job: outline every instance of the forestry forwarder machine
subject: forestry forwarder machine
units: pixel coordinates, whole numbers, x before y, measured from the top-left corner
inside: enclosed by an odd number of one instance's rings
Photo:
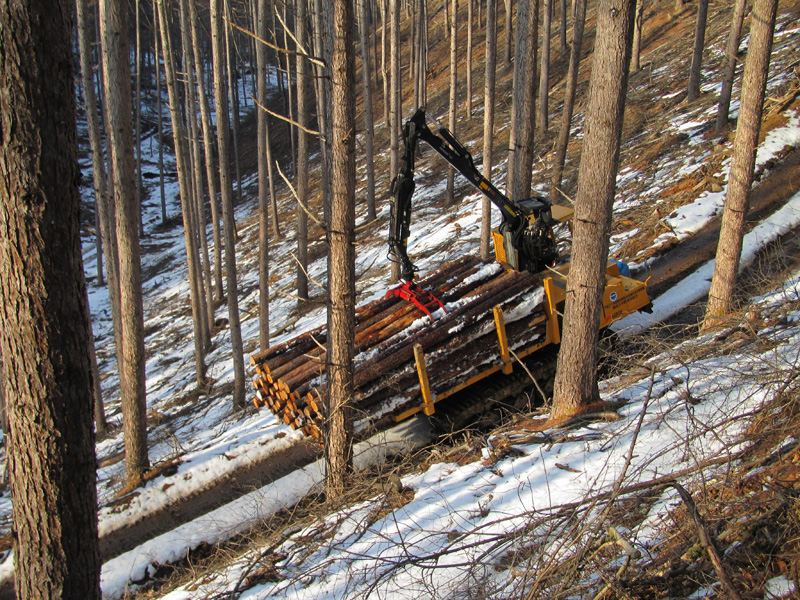
[[[516,410],[532,406],[529,391],[534,387],[543,402],[547,400],[554,377],[569,263],[560,264],[554,226],[571,221],[573,209],[552,204],[546,197],[536,197],[518,202],[509,199],[478,171],[468,150],[446,129],[438,126],[436,134],[428,126],[424,109],[419,109],[404,127],[405,154],[403,167],[392,183],[392,205],[389,236],[390,260],[400,263],[401,284],[389,290],[384,301],[376,301],[357,309],[356,344],[370,337],[378,322],[393,323],[382,330],[393,332],[365,350],[372,363],[357,358],[355,409],[374,426],[401,421],[423,411],[439,429],[454,431],[473,423],[492,423],[506,407]],[[496,260],[513,279],[514,292],[492,282],[470,287],[471,308],[465,311],[462,299],[449,314],[440,298],[415,282],[416,270],[407,253],[414,184],[415,156],[419,139],[426,142],[498,207],[503,217],[500,226],[492,231]],[[308,378],[308,365],[296,357],[310,349],[318,354],[322,351],[316,337],[325,334],[321,328],[250,357],[256,369],[256,406],[268,405],[285,423],[322,442],[325,385],[318,365],[315,380]],[[632,312],[651,309],[645,282],[632,279],[627,264],[610,259],[607,266],[600,330]],[[427,328],[411,327],[401,331],[401,341],[395,343],[399,309],[384,306],[393,296],[410,301],[434,322]],[[450,331],[465,331],[469,326],[480,332],[463,340],[469,350],[456,354]],[[374,362],[391,363],[393,371],[382,371],[376,386]],[[468,257],[461,257],[450,264],[463,263]],[[438,271],[458,271],[444,267]]]

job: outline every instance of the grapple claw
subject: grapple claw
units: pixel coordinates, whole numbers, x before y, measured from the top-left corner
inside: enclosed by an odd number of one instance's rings
[[[430,317],[431,321],[436,321],[431,313],[440,308],[447,312],[443,304],[435,295],[419,286],[412,281],[405,281],[404,283],[388,290],[385,296],[386,298],[397,297],[411,302]]]

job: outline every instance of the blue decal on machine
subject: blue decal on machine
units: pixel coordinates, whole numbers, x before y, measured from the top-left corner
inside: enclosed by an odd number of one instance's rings
[[[610,297],[611,302],[615,302],[617,299],[617,293],[615,292],[611,292]]]

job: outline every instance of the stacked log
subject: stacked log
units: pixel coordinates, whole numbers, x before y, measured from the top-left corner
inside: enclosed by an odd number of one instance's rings
[[[375,420],[423,404],[414,359],[414,347],[419,344],[424,352],[432,391],[436,395],[444,394],[467,379],[499,364],[501,360],[493,308],[499,305],[504,313],[509,345],[514,352],[530,346],[546,336],[542,289],[538,277],[527,273],[505,272],[495,262],[485,263],[473,257],[464,257],[446,265],[419,282],[420,287],[433,292],[447,308],[434,313],[434,321],[411,303],[397,298],[380,299],[359,307],[356,312],[355,407],[359,428]],[[266,406],[288,425],[318,440],[322,438],[327,388],[325,373],[326,328],[320,327],[250,357],[256,371],[254,405]]]

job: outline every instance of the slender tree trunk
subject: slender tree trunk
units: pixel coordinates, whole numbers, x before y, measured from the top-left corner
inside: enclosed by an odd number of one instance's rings
[[[267,349],[270,343],[269,326],[269,231],[268,214],[269,209],[268,184],[272,184],[272,178],[268,171],[268,114],[260,108],[257,113],[257,152],[259,209],[259,243],[258,247],[259,263],[258,269],[259,279],[259,340],[261,349]],[[256,49],[257,102],[261,106],[267,105],[267,46],[258,42]],[[266,0],[256,0],[257,18],[257,35],[262,39],[267,39],[267,15],[268,8]]]
[[[94,87],[91,48],[90,29],[87,19],[87,13],[86,0],[77,0],[77,28],[79,37],[80,59],[82,82],[84,94],[84,102],[92,159],[93,181],[95,195],[96,219],[97,226],[96,237],[98,241],[97,250],[98,257],[97,268],[98,285],[104,285],[102,260],[104,247],[103,238],[103,220],[107,218],[107,177],[105,167],[97,113],[97,104]]]
[[[287,52],[285,56],[286,72],[286,80],[287,100],[288,104],[286,112],[290,121],[295,121],[295,113],[293,95],[292,90],[295,89],[292,83],[292,72],[290,54]],[[297,129],[287,122],[287,134],[291,141],[292,169],[292,175],[296,177],[298,166],[298,156],[299,152],[297,146]],[[288,26],[287,19],[287,7],[289,0],[284,0],[283,5],[283,20]],[[289,50],[288,35],[288,31],[284,28],[283,40],[284,44],[284,49]]]
[[[225,296],[222,276],[223,248],[220,224],[221,218],[218,198],[216,148],[216,141],[211,116],[210,104],[206,90],[200,39],[198,28],[199,19],[197,13],[196,0],[189,0],[189,18],[192,41],[193,54],[197,72],[197,87],[201,113],[201,125],[205,152],[204,155],[212,222],[212,238],[214,246],[214,271],[213,275],[216,293],[215,298],[217,302],[221,302]]]
[[[161,92],[161,82],[159,52],[159,38],[158,11],[157,4],[158,0],[154,0],[152,5],[153,11],[154,47],[155,55],[154,59],[155,67],[157,110],[157,134],[159,177],[159,183],[162,225],[166,223],[167,219],[167,215],[166,198],[164,176],[163,143],[163,122]]]
[[[733,84],[736,68],[738,51],[747,0],[736,0],[727,46],[723,71],[723,76],[716,122],[715,132],[718,136],[727,128]]]
[[[298,159],[296,177],[296,189],[299,201],[296,211],[297,227],[297,267],[296,271],[297,295],[301,300],[309,298],[307,273],[308,265],[308,217],[302,205],[308,207],[308,133],[305,131],[308,127],[309,118],[307,104],[307,69],[308,65],[307,60],[300,52],[296,58],[296,85],[297,107],[297,121],[300,127],[297,132],[298,142]],[[307,0],[296,0],[295,33],[299,52],[306,51],[306,12]]]
[[[560,0],[560,52],[562,57],[568,52],[567,34],[567,18],[568,14],[567,7],[567,0]]]
[[[586,0],[576,0],[577,11],[573,26],[573,38],[568,71],[561,125],[556,146],[550,193],[550,197],[554,202],[561,198],[563,192],[561,188],[574,106],[581,55],[581,48],[585,22],[586,6]]]
[[[210,7],[211,16],[212,50],[214,58],[214,79],[220,182],[222,204],[228,313],[234,371],[233,405],[235,409],[243,409],[245,402],[245,380],[242,337],[239,316],[235,247],[236,237],[233,204],[233,192],[229,174],[230,157],[229,150],[229,128],[228,110],[223,70],[222,8],[219,0],[211,0]]]
[[[389,13],[391,34],[390,51],[390,108],[389,112],[390,146],[390,178],[393,182],[399,171],[400,149],[400,133],[402,105],[399,87],[400,83],[399,29],[400,13],[400,0],[389,0]],[[391,282],[399,281],[400,273],[400,266],[398,262],[392,260],[391,267]]]
[[[752,23],[742,85],[741,104],[734,143],[728,191],[725,201],[715,265],[703,327],[712,326],[717,318],[731,312],[743,240],[745,221],[749,205],[749,195],[752,184],[756,153],[759,135],[777,11],[777,0],[755,0],[752,12]]]
[[[349,0],[334,0],[333,96],[333,172],[334,194],[329,231],[329,283],[327,372],[329,385],[326,449],[327,486],[328,498],[334,498],[345,490],[347,475],[352,466],[352,404],[354,392],[353,371],[355,316],[355,114],[355,69],[353,48],[353,3]]]
[[[474,0],[467,0],[468,7],[467,28],[468,37],[467,42],[467,58],[465,67],[466,81],[465,119],[470,120],[472,113],[473,102],[472,93],[472,72],[473,50],[473,26]]]
[[[485,63],[484,112],[483,151],[483,163],[482,168],[484,177],[492,181],[495,100],[497,43],[497,0],[487,0],[486,18]],[[484,196],[482,200],[482,222],[480,244],[480,254],[482,259],[487,260],[490,254],[491,224],[491,202]]]
[[[135,84],[135,140],[136,198],[138,208],[139,222],[139,235],[144,237],[143,210],[143,185],[141,165],[141,80],[141,38],[140,15],[140,0],[135,0],[133,6],[135,17],[135,66],[134,70]]]
[[[142,284],[139,239],[139,211],[135,196],[135,176],[128,35],[127,5],[117,0],[101,0],[100,5],[106,101],[109,116],[107,134],[112,151],[115,203],[117,210],[116,233],[119,256],[120,310],[122,325],[122,360],[120,366],[120,383],[126,458],[126,478],[129,485],[138,485],[144,472],[149,468],[146,421],[145,365]]]
[[[519,0],[517,11],[512,107],[508,165],[506,186],[512,199],[521,200],[530,197],[532,163],[534,136],[536,61],[536,53],[538,22],[538,0]]]
[[[190,300],[192,308],[194,344],[195,378],[198,387],[206,384],[206,370],[199,290],[196,279],[197,268],[196,263],[198,257],[195,242],[191,213],[192,196],[191,175],[185,132],[180,112],[180,97],[174,63],[174,53],[170,36],[166,0],[158,0],[159,18],[162,45],[174,143],[184,229],[184,237],[190,282]]]
[[[375,201],[375,182],[374,151],[374,133],[372,87],[371,89],[372,69],[368,36],[367,0],[358,0],[359,17],[359,35],[362,59],[362,82],[365,128],[364,132],[366,168],[367,179],[365,192],[367,203],[368,220],[373,220],[377,217]]]
[[[231,28],[227,22],[222,24],[224,31],[225,54],[227,81],[227,87],[230,101],[229,106],[232,137],[232,146],[234,162],[234,168],[236,183],[236,202],[241,201],[241,173],[239,155],[239,125],[240,117],[239,104],[238,81],[235,52],[232,48],[232,44],[230,32]],[[224,4],[223,10],[227,19],[231,20],[231,14],[229,0],[223,0]]]
[[[450,23],[450,81],[449,102],[448,125],[450,132],[456,136],[456,115],[457,93],[457,59],[458,55],[457,40],[457,24],[458,0],[451,0]],[[451,206],[455,205],[454,186],[455,168],[451,165],[448,170],[446,193],[446,205]]]
[[[572,260],[567,285],[563,333],[556,374],[551,420],[558,421],[575,414],[586,404],[600,399],[597,384],[597,349],[614,197],[631,49],[635,8],[634,0],[610,0],[598,6],[597,33],[590,85],[584,146],[580,167],[573,225]]]
[[[553,5],[554,0],[544,0],[544,18],[542,40],[541,67],[539,85],[539,100],[538,123],[539,130],[543,135],[547,133],[548,127],[549,97],[550,86],[549,84],[550,62],[550,40],[552,27]]]
[[[510,67],[511,63],[512,49],[512,15],[513,11],[512,4],[512,0],[504,0],[505,12],[505,30],[504,28],[505,35],[504,60],[506,67]]]
[[[331,87],[330,58],[332,54],[332,21],[331,6],[328,1],[314,0],[315,9],[314,16],[314,51],[317,57],[323,57],[324,66],[316,64],[317,117],[320,134],[319,139],[322,160],[321,165],[324,221],[328,223],[332,191],[331,186],[331,141],[332,137],[331,116],[331,100],[332,94]]]
[[[0,130],[3,136],[0,152],[0,358],[0,388],[8,391],[7,471],[12,503],[12,536],[17,599],[23,600],[49,598],[100,600],[100,561],[97,539],[96,461],[92,425],[92,376],[88,348],[91,344],[80,241],[80,196],[72,45],[74,4],[66,1],[34,0],[1,4],[0,10],[0,90]]]
[[[645,0],[636,0],[636,4],[633,45],[632,47],[631,70],[632,74],[640,70],[641,38],[643,20],[643,13]]]
[[[377,0],[380,4],[381,18],[381,72],[381,77],[383,85],[383,109],[384,123],[387,128],[391,130],[390,119],[391,106],[390,87],[391,76],[387,71],[387,63],[392,61],[386,57],[389,55],[389,41],[387,37],[388,15],[388,0]]]
[[[213,293],[211,287],[211,276],[205,222],[203,183],[201,164],[201,155],[195,91],[195,67],[193,59],[187,0],[181,0],[180,7],[181,36],[182,40],[182,58],[185,76],[184,85],[189,138],[189,147],[187,153],[190,160],[190,173],[189,180],[192,190],[189,203],[190,229],[194,254],[193,260],[188,263],[194,267],[189,279],[194,287],[197,303],[192,309],[198,321],[200,338],[202,346],[203,363],[205,358],[205,351],[211,348],[211,329],[214,323]],[[205,375],[198,383],[205,383]]]
[[[692,102],[698,98],[700,94],[700,86],[702,63],[702,58],[705,42],[705,35],[707,19],[708,5],[708,0],[698,0],[698,10],[696,24],[694,49],[687,94],[689,102]]]

